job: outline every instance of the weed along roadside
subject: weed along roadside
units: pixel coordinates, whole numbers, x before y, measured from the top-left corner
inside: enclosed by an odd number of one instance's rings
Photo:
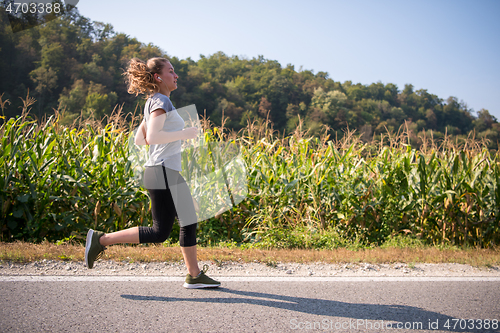
[[[210,262],[217,266],[222,266],[228,263],[259,263],[269,267],[276,267],[284,263],[307,264],[319,263],[326,264],[351,265],[370,265],[384,264],[391,265],[404,264],[408,269],[413,269],[419,264],[458,264],[486,268],[493,268],[500,264],[500,249],[485,249],[473,248],[465,249],[432,247],[428,246],[398,247],[394,243],[390,246],[361,249],[355,249],[340,248],[332,250],[282,249],[266,249],[251,248],[243,249],[236,247],[199,247],[199,260]],[[9,243],[0,242],[0,258],[1,262],[24,263],[47,260],[58,262],[74,263],[83,261],[84,251],[83,245],[77,244],[62,244],[58,245],[48,242],[37,244],[18,241]],[[106,250],[103,260],[107,261],[133,263],[153,263],[158,262],[173,263],[182,261],[182,255],[179,246],[166,243],[147,246],[127,245],[113,245]]]

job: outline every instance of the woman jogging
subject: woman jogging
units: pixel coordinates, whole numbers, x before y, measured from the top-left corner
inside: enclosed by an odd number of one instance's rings
[[[129,93],[137,95],[145,93],[148,97],[144,110],[144,119],[136,134],[135,145],[149,144],[149,160],[145,163],[144,184],[150,195],[153,220],[153,227],[135,227],[107,234],[103,232],[90,229],[87,234],[85,254],[85,261],[88,268],[93,268],[94,262],[102,256],[106,246],[119,243],[162,243],[169,237],[176,215],[181,222],[179,241],[188,272],[184,285],[185,288],[203,288],[220,286],[220,282],[214,280],[205,275],[209,265],[204,265],[204,270],[199,270],[196,251],[196,238],[197,216],[189,189],[181,173],[181,141],[197,137],[198,130],[194,127],[183,129],[185,124],[173,106],[169,98],[172,91],[176,89],[178,76],[174,71],[172,64],[165,58],[151,58],[146,63],[134,57],[129,63],[125,74]],[[176,202],[183,202],[189,209],[176,210]]]

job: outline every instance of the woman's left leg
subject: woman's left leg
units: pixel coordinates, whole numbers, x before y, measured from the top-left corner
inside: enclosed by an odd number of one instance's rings
[[[196,228],[197,224],[192,224],[190,225],[181,227],[180,232],[180,242],[181,248],[189,274],[187,274],[185,282],[183,286],[186,288],[211,288],[220,286],[221,283],[209,277],[205,274],[208,269],[208,265],[204,265],[203,270],[200,270],[198,266],[196,249]]]
[[[127,229],[105,234],[99,238],[100,245],[107,246],[119,243],[139,243],[139,227],[134,227]]]
[[[198,218],[196,212],[190,190],[182,176],[179,172],[171,176],[172,182],[168,178],[169,187],[175,202],[177,215],[180,226],[180,231],[179,240],[181,248],[188,271],[184,285],[185,288],[205,288],[220,287],[220,282],[210,278],[205,273],[208,269],[208,265],[204,265],[203,270],[199,270],[197,258],[197,250],[196,246],[197,242],[196,236],[197,222]]]
[[[197,277],[200,272],[197,259],[197,250],[196,245],[192,246],[186,247],[181,247],[181,249],[188,272],[192,277]]]
[[[180,230],[179,241],[188,272],[192,277],[196,277],[200,272],[197,259],[196,239],[197,217],[190,190],[185,180],[179,172],[173,172],[167,170],[169,180],[173,180],[169,184],[173,183],[170,187],[172,191],[172,195],[173,199],[176,204],[176,211],[180,226]]]

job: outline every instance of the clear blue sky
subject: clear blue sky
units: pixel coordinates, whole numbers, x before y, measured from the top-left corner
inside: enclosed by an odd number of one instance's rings
[[[296,70],[303,69],[328,72],[333,80],[343,82],[347,80],[368,85],[375,82],[394,83],[402,90],[407,83],[414,84],[415,90],[425,89],[443,99],[454,96],[476,111],[485,108],[500,121],[500,0],[463,1],[459,0],[375,1],[348,0],[342,1],[260,1],[199,1],[179,0],[175,1],[81,0],[77,6],[81,14],[93,20],[112,24],[115,31],[137,38],[140,42],[156,44],[169,55],[183,59],[190,57],[196,61],[201,53],[206,56],[221,51],[230,56],[235,55],[251,58],[262,55],[267,59],[276,60],[283,66],[293,64]]]

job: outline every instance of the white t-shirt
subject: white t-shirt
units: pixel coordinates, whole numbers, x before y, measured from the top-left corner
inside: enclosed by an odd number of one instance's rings
[[[161,93],[156,93],[148,99],[145,105],[144,111],[144,115],[148,129],[150,125],[150,113],[155,110],[160,108],[166,111],[166,119],[162,130],[166,132],[179,131],[183,129],[185,125],[184,121],[177,112],[169,98]],[[146,166],[164,165],[164,166],[177,171],[182,171],[181,164],[181,139],[164,144],[152,144],[149,148],[149,158],[145,165]]]

